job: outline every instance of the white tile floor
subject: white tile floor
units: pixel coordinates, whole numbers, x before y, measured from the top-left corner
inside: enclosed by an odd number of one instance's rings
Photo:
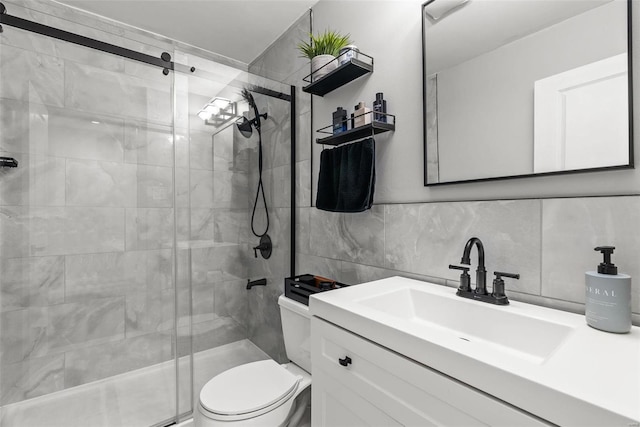
[[[176,373],[175,364],[170,361],[73,388],[2,407],[0,422],[0,427],[148,427],[170,419],[176,415]],[[216,374],[237,365],[268,358],[264,352],[248,340],[243,340],[194,354],[194,400],[203,385]],[[188,379],[181,380],[180,395],[183,400],[190,397]],[[180,372],[189,373],[187,358],[180,359],[181,367]]]

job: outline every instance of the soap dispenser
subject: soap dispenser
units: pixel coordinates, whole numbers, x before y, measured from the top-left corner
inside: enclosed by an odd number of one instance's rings
[[[593,249],[602,253],[604,258],[603,262],[598,265],[597,271],[590,271],[585,273],[586,283],[585,315],[587,324],[594,328],[613,333],[628,333],[631,328],[631,277],[626,274],[618,274],[617,268],[611,261],[611,256],[616,248],[612,246],[601,246]]]

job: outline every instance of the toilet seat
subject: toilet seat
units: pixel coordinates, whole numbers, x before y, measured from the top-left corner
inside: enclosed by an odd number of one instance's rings
[[[206,417],[216,420],[236,421],[255,417],[271,411],[284,403],[294,395],[302,378],[294,375],[273,360],[263,360],[238,366],[230,369],[211,379],[202,389],[200,393],[200,406],[205,412]]]

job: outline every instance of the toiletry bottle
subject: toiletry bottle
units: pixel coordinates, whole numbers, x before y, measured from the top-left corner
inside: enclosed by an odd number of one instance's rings
[[[355,128],[363,126],[367,124],[371,123],[371,109],[365,106],[364,102],[360,102],[357,107],[355,112],[354,123]]]
[[[341,107],[337,107],[337,110],[333,114],[333,135],[337,134],[347,130],[347,112]]]
[[[590,271],[585,273],[586,285],[585,315],[587,324],[594,328],[609,332],[620,333],[628,333],[631,328],[631,276],[624,274],[618,274],[617,268],[611,261],[611,255],[616,247],[610,246],[595,247],[595,250],[603,253],[604,261],[598,265],[597,271]]]
[[[355,123],[354,116],[355,118],[355,113],[358,109],[359,106],[357,105],[355,106],[354,107],[354,113],[351,113],[350,123],[351,129],[354,129],[355,127]]]
[[[354,45],[347,45],[339,50],[339,60],[340,66],[351,61],[351,59],[358,59],[358,55],[359,49]]]
[[[348,130],[348,115],[346,110],[343,110],[341,114],[341,128],[343,132]]]
[[[373,104],[374,116],[374,120],[377,121],[387,123],[387,118],[386,114],[376,114],[377,112],[382,113],[386,113],[387,111],[386,100],[383,99],[383,93],[379,92],[381,93],[376,93],[376,99]]]

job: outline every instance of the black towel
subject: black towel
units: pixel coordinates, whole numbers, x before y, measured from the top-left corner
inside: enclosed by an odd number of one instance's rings
[[[372,137],[364,140],[330,149],[323,150],[321,154],[316,204],[317,209],[335,212],[360,212],[372,208],[375,183],[375,142]]]

